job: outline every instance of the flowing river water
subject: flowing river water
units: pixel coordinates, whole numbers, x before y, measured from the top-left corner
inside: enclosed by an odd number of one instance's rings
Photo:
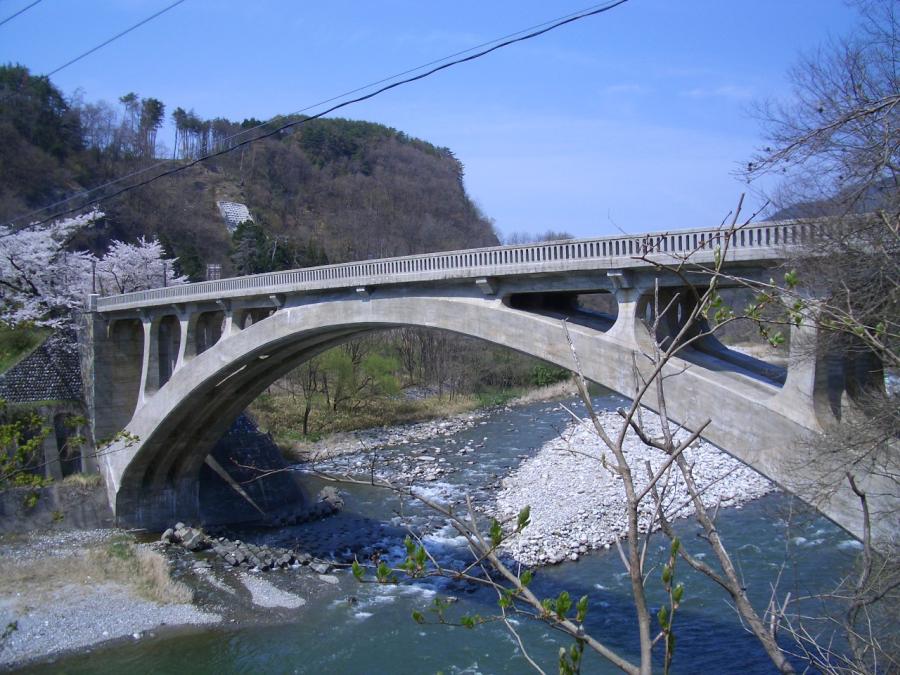
[[[344,570],[335,585],[321,584],[303,608],[272,613],[272,621],[255,621],[175,632],[93,650],[27,669],[35,673],[390,673],[517,673],[530,671],[510,632],[499,621],[471,628],[415,623],[410,616],[415,609],[434,619],[428,609],[435,597],[458,597],[446,612],[447,619],[457,621],[462,614],[496,615],[498,597],[489,589],[475,589],[441,578],[390,585],[357,582]],[[826,519],[806,512],[798,517],[798,504],[778,491],[741,507],[719,511],[719,527],[734,556],[756,607],[766,606],[772,582],[780,573],[782,588],[806,594],[824,591],[851,568],[857,545],[846,533]],[[470,428],[452,435],[384,450],[391,457],[429,455],[443,458],[444,476],[426,484],[429,496],[451,502],[470,494],[477,504],[485,504],[498,480],[566,426],[569,416],[555,403],[539,403],[494,412]],[[340,514],[314,524],[275,531],[242,531],[243,540],[286,546],[300,545],[315,554],[340,558],[356,553],[362,559],[376,549],[391,563],[401,562],[407,525],[424,533],[429,549],[445,563],[462,565],[468,558],[462,540],[420,505],[399,502],[381,489],[364,486],[343,486],[345,507]],[[675,573],[687,588],[675,625],[677,641],[673,673],[769,673],[774,670],[755,640],[744,630],[720,588],[681,565]],[[588,631],[622,653],[636,659],[638,645],[628,579],[614,548],[582,556],[580,560],[537,569],[533,588],[540,597],[555,596],[564,588],[575,598],[589,595]],[[558,650],[572,641],[543,624],[522,619],[515,624],[531,656],[554,673]],[[692,551],[704,551],[694,524],[684,519],[676,524],[681,537]],[[650,574],[649,595],[654,614],[664,598],[657,566]],[[583,673],[619,672],[596,656],[587,653]],[[659,535],[650,541],[650,557],[656,565],[668,551],[667,542]],[[267,580],[289,588],[291,570],[266,573]],[[597,397],[596,406],[614,408],[624,400],[607,392]],[[467,445],[478,450],[463,454],[458,451]],[[309,477],[312,491],[318,489],[316,478]]]

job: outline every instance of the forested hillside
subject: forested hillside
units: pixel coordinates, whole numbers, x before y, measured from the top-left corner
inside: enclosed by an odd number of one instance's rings
[[[439,148],[380,124],[339,119],[313,120],[111,199],[96,199],[125,184],[128,180],[84,201],[85,207],[98,201],[107,217],[75,243],[99,250],[111,239],[133,240],[139,235],[157,235],[172,255],[180,258],[183,273],[202,279],[206,263],[221,263],[225,274],[255,272],[331,262],[496,244],[491,224],[465,194],[462,166],[448,148]],[[0,220],[8,221],[53,202],[153,165],[150,175],[270,130],[251,118],[240,123],[220,118],[205,120],[179,106],[171,113],[177,132],[169,148],[161,141],[168,104],[126,92],[116,104],[68,99],[46,78],[32,76],[23,66],[0,66]],[[227,231],[215,202],[224,200],[247,204],[256,224],[238,231],[236,239]],[[43,212],[20,220],[20,224],[49,215]],[[282,117],[273,127],[292,119]]]
[[[326,263],[497,244],[490,222],[465,194],[462,163],[449,151],[382,125],[341,119],[312,120],[238,148],[236,143],[268,133],[293,119],[282,118],[262,127],[258,120],[203,119],[179,106],[168,115],[176,128],[169,148],[161,140],[169,107],[162,101],[127,92],[114,104],[68,99],[45,78],[31,76],[24,67],[0,66],[0,221],[23,225],[53,215],[36,209],[126,177],[122,182],[63,206],[86,211],[98,204],[105,217],[78,233],[70,248],[103,253],[112,239],[134,242],[141,236],[159,238],[170,256],[178,256],[178,271],[198,280],[205,277],[207,263],[221,263],[223,275],[246,274]],[[552,383],[567,374],[497,346],[482,345],[464,337],[413,328],[403,328],[358,339],[320,355],[274,385],[252,407],[263,426],[285,444],[331,431],[412,419],[508,398],[517,388]],[[230,146],[232,151],[113,198],[101,198],[122,187]],[[252,216],[230,233],[216,204],[220,201],[245,203]],[[546,238],[567,237],[566,233],[547,233]]]

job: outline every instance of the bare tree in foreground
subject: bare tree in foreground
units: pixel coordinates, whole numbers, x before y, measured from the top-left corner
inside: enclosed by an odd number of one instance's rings
[[[834,354],[843,360],[844,395],[817,449],[824,456],[840,454],[846,466],[817,487],[825,495],[839,484],[849,485],[860,501],[865,517],[864,539],[855,574],[844,580],[825,600],[843,609],[832,616],[799,611],[785,621],[785,629],[796,638],[804,656],[823,672],[886,673],[900,669],[900,639],[896,628],[900,603],[900,546],[899,540],[872,542],[873,521],[898,523],[899,513],[872,513],[866,492],[858,485],[861,470],[880,472],[895,495],[900,494],[900,477],[896,469],[900,446],[900,391],[895,380],[900,374],[900,5],[894,0],[856,0],[860,23],[855,32],[802,59],[790,73],[795,95],[789,104],[765,104],[757,110],[768,138],[746,168],[748,181],[769,174],[780,178],[774,199],[782,217],[827,217],[829,224],[817,239],[799,250],[790,262],[797,285],[777,292],[789,309],[787,320],[804,315],[818,326],[818,341],[810,347],[808,357],[823,360]],[[845,654],[834,648],[830,637],[837,631],[851,648]],[[817,599],[782,598],[782,604],[813,605]],[[757,283],[756,292],[774,294],[773,287]]]
[[[559,652],[559,671],[579,673],[585,649],[593,652],[627,673],[650,673],[656,661],[668,672],[675,653],[677,616],[686,588],[677,579],[677,564],[686,564],[713,580],[726,593],[748,630],[755,636],[778,671],[791,674],[795,670],[777,639],[778,622],[752,606],[739,573],[716,526],[716,521],[702,495],[707,486],[699,484],[684,451],[701,436],[709,421],[688,432],[672,423],[667,415],[664,381],[685,366],[675,360],[682,351],[711,334],[704,319],[717,313],[722,304],[720,293],[721,268],[735,232],[739,230],[736,217],[730,228],[723,228],[708,283],[700,288],[687,283],[687,270],[693,268],[690,255],[668,269],[685,280],[684,292],[694,295],[689,314],[681,318],[679,331],[661,344],[652,339],[637,357],[632,404],[618,411],[621,422],[615,430],[605,427],[593,406],[566,323],[562,323],[565,339],[569,339],[579,392],[587,411],[587,423],[592,426],[603,458],[597,462],[598,479],[613,474],[620,479],[625,494],[626,532],[620,552],[630,583],[640,655],[636,662],[612,648],[604,637],[587,633],[584,624],[589,602],[587,595],[576,602],[565,592],[554,598],[541,598],[530,589],[532,572],[512,569],[500,547],[528,526],[531,511],[526,504],[513,520],[480,522],[470,502],[464,511],[441,505],[417,492],[414,487],[391,484],[372,475],[362,483],[379,485],[422,502],[446,518],[468,543],[473,561],[463,570],[445,569],[420,541],[409,538],[405,563],[393,570],[383,561],[374,568],[374,580],[384,583],[396,582],[399,573],[413,578],[438,575],[492,587],[498,595],[499,614],[490,618],[465,616],[458,623],[470,627],[489,620],[501,621],[512,631],[527,661],[541,673],[544,669],[532,659],[509,618],[514,615],[542,621],[574,639],[570,649]],[[668,498],[673,484],[683,483],[715,562],[710,565],[677,538],[671,524],[685,505]],[[646,446],[657,449],[665,459],[656,468],[631,461],[624,447],[629,436],[636,435]],[[657,530],[669,539],[670,556],[657,577],[648,561],[649,541]],[[656,335],[678,305],[678,294],[664,302],[657,289],[652,319],[646,327],[649,336]],[[654,616],[647,601],[647,588],[661,584],[668,600]],[[651,405],[659,410],[659,431],[646,425],[642,406]],[[440,599],[434,609],[440,623],[449,623]],[[367,577],[364,566],[354,562],[353,572],[361,581]],[[720,316],[720,326],[738,318]],[[417,612],[415,619],[425,622],[425,615]]]
[[[844,375],[849,400],[823,442],[822,452],[847,453],[846,471],[833,477],[856,493],[866,523],[857,571],[826,596],[800,597],[774,583],[770,604],[760,611],[749,602],[731,558],[684,456],[684,448],[705,429],[703,424],[687,436],[667,419],[664,381],[680,351],[709,333],[699,319],[712,318],[721,326],[739,317],[721,301],[719,283],[742,283],[740,279],[726,278],[719,262],[707,269],[709,285],[683,287],[695,295],[693,308],[675,339],[644,349],[632,405],[620,412],[622,422],[615,434],[604,428],[592,408],[582,378],[579,386],[601,448],[614,459],[598,467],[598,476],[609,470],[621,479],[625,493],[628,532],[621,552],[634,600],[639,659],[631,659],[609,646],[609,636],[587,634],[583,623],[590,606],[587,596],[576,601],[566,593],[543,599],[530,590],[532,572],[513,570],[499,551],[502,543],[528,526],[530,514],[527,506],[509,522],[480,523],[472,507],[462,511],[436,504],[411,488],[370,481],[421,500],[445,516],[467,541],[474,559],[463,571],[444,569],[421,543],[409,538],[406,561],[395,571],[381,562],[374,571],[376,581],[391,582],[399,573],[415,577],[439,575],[491,586],[498,593],[499,615],[489,618],[465,616],[459,622],[470,627],[486,620],[502,621],[515,636],[530,665],[542,672],[508,618],[514,614],[545,622],[573,639],[571,649],[560,651],[559,672],[579,672],[585,650],[592,651],[627,673],[648,673],[657,661],[667,672],[675,652],[679,607],[687,591],[678,583],[677,564],[686,564],[712,578],[727,594],[748,630],[756,637],[779,672],[793,672],[789,651],[821,671],[839,673],[891,672],[897,669],[898,558],[896,551],[874,547],[869,497],[860,486],[862,466],[878,466],[878,457],[897,457],[897,398],[878,384],[882,368],[898,374],[900,225],[898,109],[897,40],[900,35],[896,1],[858,2],[864,18],[862,33],[806,60],[795,73],[797,89],[794,105],[764,107],[761,112],[770,129],[770,142],[748,166],[748,178],[774,171],[791,179],[776,200],[786,217],[830,216],[834,224],[785,271],[784,283],[744,283],[757,295],[743,315],[758,322],[764,309],[779,308],[775,319],[786,326],[812,321],[822,337],[810,359],[828,350],[854,364]],[[667,505],[666,492],[675,480],[686,485],[715,564],[710,564],[675,538],[671,522],[677,510]],[[666,455],[663,468],[630,465],[622,443],[630,432]],[[671,540],[669,557],[658,579],[647,566],[648,542],[656,526]],[[668,602],[652,617],[645,594],[653,583],[662,583]],[[640,405],[652,402],[660,411],[661,433],[653,434],[643,422]],[[650,336],[675,302],[657,295]],[[653,521],[642,528],[641,505],[652,504]],[[722,233],[722,261],[737,223]],[[439,600],[434,609],[440,622],[449,622]],[[365,569],[356,563],[353,573],[365,579]],[[781,340],[776,332],[764,329],[774,342]],[[647,484],[637,483],[647,473]]]

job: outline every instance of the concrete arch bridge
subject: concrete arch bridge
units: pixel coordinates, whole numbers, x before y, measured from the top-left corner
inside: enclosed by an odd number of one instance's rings
[[[690,306],[690,293],[680,293],[655,337],[646,328],[656,291],[668,301],[685,285],[685,279],[658,266],[675,264],[689,256],[688,281],[709,282],[701,267],[711,264],[726,236],[720,230],[696,230],[631,236],[528,244],[373,260],[221,280],[90,299],[84,333],[87,392],[94,438],[107,438],[124,428],[140,440],[129,447],[113,447],[101,457],[110,502],[120,524],[155,528],[199,513],[197,477],[209,451],[235,417],[275,379],[322,351],[363,332],[415,325],[450,331],[506,346],[569,369],[574,366],[561,319],[565,318],[586,377],[627,396],[635,394],[636,370],[647,367],[640,351],[676,333]],[[779,368],[732,351],[708,337],[669,364],[665,396],[670,417],[690,429],[712,418],[703,436],[805,500],[854,534],[862,532],[859,501],[844,487],[823,498],[814,486],[824,473],[842,469],[816,456],[814,440],[858,383],[858,366],[800,358],[802,344],[815,343],[815,327],[802,325],[793,329],[788,368]],[[735,233],[725,250],[726,271],[743,277],[767,279],[785,258],[785,248],[814,237],[814,226],[801,222],[754,224]],[[614,299],[615,315],[602,315],[579,307],[578,296],[606,292]],[[897,497],[872,497],[873,506],[897,513]],[[897,522],[876,521],[880,537],[893,535]],[[883,493],[874,474],[864,480],[871,495]]]

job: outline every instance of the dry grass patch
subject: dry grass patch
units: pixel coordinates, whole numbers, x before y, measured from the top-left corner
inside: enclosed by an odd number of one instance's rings
[[[314,410],[310,419],[311,434],[302,436],[302,409],[301,402],[285,395],[268,395],[264,401],[258,399],[251,407],[251,411],[256,418],[261,430],[270,433],[278,445],[284,450],[303,450],[307,445],[331,436],[352,432],[357,430],[400,425],[448,417],[474,410],[484,406],[485,402],[472,395],[458,395],[451,398],[430,397],[422,400],[388,399],[374,400],[364,408],[352,412],[343,410],[335,411],[328,409]]]
[[[193,591],[183,583],[174,580],[170,577],[168,562],[163,555],[144,546],[136,544],[131,538],[123,535],[115,538],[105,546],[92,549],[88,552],[87,558],[108,580],[118,582],[133,588],[141,597],[162,604],[190,603],[193,599]]]
[[[562,381],[542,387],[532,389],[511,401],[510,405],[521,405],[540,402],[577,395],[577,389],[572,378],[568,378]]]
[[[91,588],[108,584],[113,584],[129,588],[142,598],[162,604],[192,603],[194,593],[188,586],[171,578],[167,560],[159,553],[136,543],[128,535],[117,535],[106,543],[74,551],[69,555],[19,561],[5,567],[4,575],[0,576],[0,596],[20,598],[23,604],[35,604],[43,598],[48,598],[66,587]]]
[[[95,487],[101,485],[103,481],[102,476],[98,473],[93,473],[89,474],[85,473],[76,473],[65,477],[60,482],[61,485],[72,486],[87,488]]]

